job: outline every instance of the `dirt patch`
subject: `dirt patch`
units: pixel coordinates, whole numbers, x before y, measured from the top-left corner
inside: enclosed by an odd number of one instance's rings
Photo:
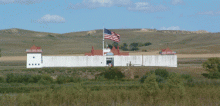
[[[180,58],[207,58],[216,57],[220,57],[220,54],[177,54],[177,57]]]
[[[4,57],[0,57],[0,61],[26,61],[27,60],[27,56],[2,56]]]
[[[96,33],[96,30],[91,30],[93,31],[88,31],[87,34],[91,34]]]

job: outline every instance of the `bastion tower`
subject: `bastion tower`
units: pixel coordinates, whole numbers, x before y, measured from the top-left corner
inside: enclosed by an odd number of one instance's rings
[[[34,45],[29,49],[26,49],[27,57],[26,69],[27,68],[42,68],[43,66],[42,55],[42,51],[41,47],[38,47]]]

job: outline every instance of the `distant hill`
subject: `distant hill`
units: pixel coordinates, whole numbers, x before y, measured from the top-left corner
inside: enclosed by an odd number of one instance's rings
[[[103,30],[95,30],[89,31],[75,32],[60,34],[44,32],[40,32],[21,29],[16,29],[12,29],[0,30],[0,47],[2,51],[2,56],[10,56],[14,55],[15,56],[26,55],[25,50],[30,48],[34,44],[37,46],[41,46],[43,50],[43,54],[45,55],[68,54],[72,54],[90,52],[93,45],[95,49],[102,49],[102,40]],[[184,53],[182,54],[193,53],[199,53],[197,54],[206,53],[220,53],[220,33],[210,33],[206,31],[195,31],[167,30],[145,29],[109,29],[121,35],[121,40],[120,45],[124,43],[129,44],[133,42],[140,42],[144,43],[146,42],[150,42],[153,44],[149,46],[140,47],[140,51],[145,48],[148,51],[158,51],[167,47],[167,46],[178,53]],[[111,44],[114,42],[109,40],[105,40],[105,43]]]
[[[178,30],[163,30],[149,29],[141,29],[140,32],[161,32],[166,33],[179,34],[191,34],[195,33],[196,34],[200,34],[209,33],[209,32],[204,30],[192,31]]]

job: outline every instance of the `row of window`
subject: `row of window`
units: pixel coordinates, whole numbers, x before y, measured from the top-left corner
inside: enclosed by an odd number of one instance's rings
[[[37,66],[35,65],[40,65],[40,63],[36,64],[38,63],[33,64],[32,62],[32,67],[33,65]],[[29,62],[29,67],[31,65]]]

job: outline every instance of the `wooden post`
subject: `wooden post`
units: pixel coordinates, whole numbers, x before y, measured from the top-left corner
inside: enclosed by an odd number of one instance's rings
[[[143,53],[142,55],[142,67],[143,65]]]

